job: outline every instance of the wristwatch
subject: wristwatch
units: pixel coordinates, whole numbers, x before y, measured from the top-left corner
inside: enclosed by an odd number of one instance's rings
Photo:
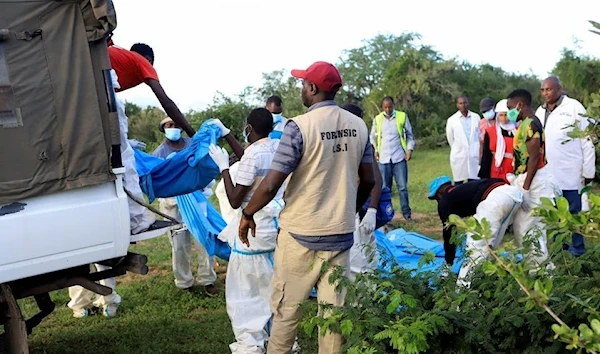
[[[242,208],[242,214],[244,218],[248,220],[252,220],[253,219],[253,215],[249,214],[246,213],[244,208],[243,210]]]

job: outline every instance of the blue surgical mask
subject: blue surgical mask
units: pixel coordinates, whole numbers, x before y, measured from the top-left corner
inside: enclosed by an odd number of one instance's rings
[[[246,131],[248,127],[252,128],[252,126],[251,125],[247,125],[244,129],[243,131],[243,135],[244,141],[246,144],[249,144],[249,142],[248,138],[250,133]]]
[[[181,130],[178,128],[166,128],[165,131],[165,137],[169,140],[174,142],[180,140],[181,136]]]
[[[278,114],[273,113],[272,115],[273,117],[274,126],[275,125],[281,122],[282,120],[282,113],[278,113]]]
[[[493,109],[483,113],[484,118],[491,120],[495,119],[496,114]]]

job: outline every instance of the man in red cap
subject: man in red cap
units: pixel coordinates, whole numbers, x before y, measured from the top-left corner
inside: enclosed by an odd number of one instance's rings
[[[246,245],[253,240],[247,236],[250,230],[255,233],[254,214],[268,204],[291,173],[284,197],[285,205],[279,216],[280,227],[274,257],[274,270],[271,309],[274,315],[270,338],[267,349],[269,354],[290,353],[297,333],[297,325],[302,315],[299,304],[308,298],[313,287],[317,287],[318,301],[340,306],[344,304],[345,291],[336,290],[337,284],[330,284],[328,280],[337,265],[348,271],[349,251],[353,244],[353,233],[356,228],[355,219],[356,212],[365,203],[374,184],[373,153],[367,128],[363,120],[337,106],[333,98],[343,83],[336,66],[325,62],[316,62],[306,70],[293,70],[291,75],[302,80],[302,102],[308,109],[306,113],[289,120],[284,129],[278,149],[274,157],[269,171],[242,212],[239,233],[240,238]],[[319,338],[319,353],[340,353],[342,336],[328,331],[324,336]],[[328,270],[321,272],[324,265]]]

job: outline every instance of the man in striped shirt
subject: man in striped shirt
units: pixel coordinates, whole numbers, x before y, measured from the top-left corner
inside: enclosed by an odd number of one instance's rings
[[[268,334],[267,330],[272,316],[269,304],[272,287],[273,267],[273,253],[275,249],[278,226],[278,216],[283,206],[283,187],[279,188],[273,201],[257,212],[255,217],[257,228],[250,244],[243,244],[238,238],[238,227],[241,215],[240,208],[246,205],[267,173],[279,144],[279,140],[268,138],[273,129],[273,116],[266,108],[256,108],[249,114],[244,131],[244,138],[249,144],[241,158],[234,176],[230,175],[229,162],[229,155],[225,150],[214,145],[210,145],[210,155],[221,170],[225,192],[231,208],[235,209],[235,215],[218,237],[227,240],[232,250],[226,277],[226,304],[236,341],[230,345],[231,353],[264,353]]]

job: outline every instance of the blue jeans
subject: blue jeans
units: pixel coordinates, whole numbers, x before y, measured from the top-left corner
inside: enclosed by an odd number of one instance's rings
[[[576,214],[580,212],[582,208],[582,203],[581,196],[578,190],[562,190],[563,195],[569,203],[569,210],[572,214]],[[575,256],[579,256],[583,254],[586,250],[584,242],[584,238],[581,234],[573,233],[572,236],[572,242],[568,250]]]
[[[400,203],[403,215],[405,219],[411,218],[411,210],[409,204],[409,199],[407,186],[408,178],[408,172],[406,159],[396,163],[384,163],[386,164],[379,163],[378,165],[382,176],[383,188],[387,187],[392,191],[392,175],[396,183],[399,194]]]

